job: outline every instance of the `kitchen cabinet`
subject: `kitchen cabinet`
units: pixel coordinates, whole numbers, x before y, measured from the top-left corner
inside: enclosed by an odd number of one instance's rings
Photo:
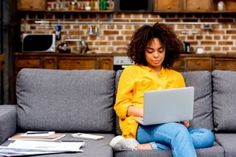
[[[213,5],[212,0],[186,0],[186,2],[185,6],[186,4],[185,8],[186,6],[185,10],[188,11],[197,11],[195,12],[202,11],[212,11],[213,9]]]
[[[183,11],[184,9],[184,0],[155,0],[154,3],[154,11],[163,12],[167,11],[170,12]]]
[[[15,66],[16,74],[20,69],[25,68],[34,68],[53,69],[76,70],[100,69],[113,70],[113,56],[108,54],[69,54],[49,53],[30,53],[26,52],[28,53],[16,53],[15,56]]]
[[[205,70],[209,71],[218,70],[227,70],[236,71],[236,54],[181,54],[181,57],[174,63],[174,67],[173,68],[178,71],[194,71]]]
[[[214,68],[214,69],[227,70],[231,70],[236,71],[236,58],[221,58],[219,57],[215,59]]]
[[[38,57],[19,57],[21,58],[16,58],[16,62],[15,62],[17,69],[26,68],[39,68],[43,67],[41,61],[42,60]]]
[[[185,71],[198,70],[208,70],[208,71],[212,70],[212,58],[210,57],[185,57],[184,60],[184,67]]]
[[[173,66],[173,70],[174,69],[178,71],[184,71],[184,66],[183,68],[184,64],[183,61],[184,61],[182,57],[180,58],[174,62]]]
[[[113,58],[109,57],[100,57],[98,58],[99,60],[100,65],[99,63],[99,69],[103,69],[108,70],[113,69]]]
[[[79,69],[79,70],[98,69],[97,59],[94,57],[59,57],[58,60],[58,69],[68,70],[72,70]]]
[[[48,69],[56,69],[57,67],[57,58],[55,57],[49,57],[51,56],[47,57],[48,56],[44,57],[43,58],[43,68]]]
[[[179,13],[222,13],[231,13],[236,11],[236,1],[234,0],[223,0],[225,6],[225,10],[219,11],[218,12],[217,6],[220,0],[154,0],[154,12],[161,13],[172,13],[170,12]]]
[[[179,13],[198,12],[210,12],[214,11],[214,3],[216,3],[215,1],[211,0],[175,0],[154,0],[154,12],[172,12]]]
[[[44,11],[46,8],[46,0],[17,0],[17,4],[18,10],[22,10],[35,11]]]
[[[236,1],[234,0],[227,0],[225,1],[226,5],[225,3],[226,11],[236,11]]]

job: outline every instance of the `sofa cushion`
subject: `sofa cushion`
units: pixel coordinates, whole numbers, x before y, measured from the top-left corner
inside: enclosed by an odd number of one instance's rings
[[[115,75],[114,71],[104,70],[59,70],[37,69],[23,69],[18,73],[16,85],[17,102],[18,106],[17,110],[18,122],[19,127],[26,130],[42,130],[69,131],[103,132],[110,132],[114,130],[114,113],[113,109],[114,99],[114,89]]]
[[[236,82],[235,84],[236,76],[236,72],[230,71],[224,71],[216,70],[212,72],[213,88],[213,107],[214,119],[215,131],[236,131],[236,120],[235,122],[236,116],[236,104],[235,100],[236,96]]]
[[[186,85],[187,86],[193,86],[194,88],[194,116],[192,121],[191,122],[191,126],[197,128],[201,127],[210,129],[211,130],[213,129],[213,125],[212,102],[212,90],[211,73],[207,71],[193,71],[189,72],[183,72],[183,75],[185,79]]]
[[[172,157],[171,151],[159,151],[151,150],[146,151],[140,150],[142,151],[129,151],[115,152],[115,157]],[[224,157],[224,149],[216,143],[213,147],[201,149],[197,149],[197,156],[200,157]]]
[[[38,157],[113,157],[113,151],[111,147],[109,146],[109,142],[111,141],[114,136],[114,134],[104,133],[106,134],[95,134],[104,136],[104,139],[100,140],[89,140],[83,139],[84,143],[85,141],[85,146],[82,147],[83,153],[63,153],[57,154],[39,155],[35,156]],[[73,139],[73,138],[70,133],[67,133],[65,137],[62,138],[64,139]],[[9,140],[5,142],[2,145],[6,146],[10,144],[12,141]],[[59,141],[61,140],[56,140]]]
[[[7,140],[7,138],[15,134],[16,130],[16,105],[0,105],[0,143],[1,143],[6,140]]]
[[[120,77],[123,70],[120,70],[116,71],[115,86],[115,95],[117,91],[117,90]],[[117,135],[121,135],[122,134],[121,131],[119,124],[119,119],[117,115],[116,114],[115,126],[115,130]]]
[[[216,138],[216,141],[224,148],[225,152],[225,157],[235,157],[236,155],[236,148],[235,150],[236,142],[236,134],[234,133],[217,133],[215,134]]]

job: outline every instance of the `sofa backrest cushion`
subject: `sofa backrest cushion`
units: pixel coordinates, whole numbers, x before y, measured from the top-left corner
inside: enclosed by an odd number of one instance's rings
[[[183,72],[183,75],[185,79],[186,85],[187,86],[193,86],[194,88],[194,116],[192,121],[191,119],[191,126],[194,127],[200,127],[207,128],[211,130],[213,130],[213,123],[212,104],[212,88],[211,73],[207,71],[193,71],[189,72]]]
[[[236,100],[235,102],[236,96],[236,82],[235,84],[236,76],[236,72],[230,71],[224,71],[216,70],[212,72],[213,88],[213,105],[214,121],[215,131],[228,131],[233,132],[231,131],[236,131],[236,120],[235,122],[236,116]]]
[[[113,109],[114,99],[114,90],[115,75],[114,71],[104,70],[58,70],[36,69],[23,69],[18,73],[16,85],[17,102],[18,106],[17,110],[18,124],[21,129],[28,130],[47,130],[64,131],[105,132],[110,132],[114,130],[114,113]]]
[[[116,71],[115,86],[115,95],[117,92],[117,90],[120,77],[123,70],[118,70]],[[121,131],[119,124],[119,119],[117,115],[116,114],[116,118],[115,123],[116,123],[115,128],[116,126],[115,131],[117,135],[121,135],[122,134]]]

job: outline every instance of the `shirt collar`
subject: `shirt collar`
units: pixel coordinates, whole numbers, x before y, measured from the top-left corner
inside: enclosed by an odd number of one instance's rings
[[[155,71],[151,68],[147,66],[141,65],[142,68],[150,72],[151,72]],[[159,76],[163,76],[166,72],[166,69],[163,67],[162,67],[159,73]]]

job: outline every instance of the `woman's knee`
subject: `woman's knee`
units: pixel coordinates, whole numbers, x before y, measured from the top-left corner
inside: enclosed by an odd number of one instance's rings
[[[198,128],[194,129],[190,129],[189,131],[193,141],[193,143],[196,149],[197,148],[204,148],[213,146],[215,139],[214,133],[211,131],[207,129],[203,128]]]
[[[178,147],[182,145],[192,145],[193,147],[191,137],[189,133],[187,128],[183,125],[179,123],[174,123],[176,124],[170,124],[173,125],[173,129],[170,131],[174,132],[172,134],[172,139],[171,137],[170,142],[169,144],[173,147]]]

